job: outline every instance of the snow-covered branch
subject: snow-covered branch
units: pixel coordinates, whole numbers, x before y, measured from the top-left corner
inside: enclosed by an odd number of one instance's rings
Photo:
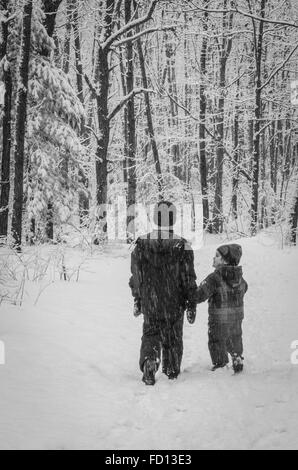
[[[85,74],[84,73],[84,77],[87,84],[91,92],[93,97],[96,98],[98,95],[95,85],[91,83],[91,81],[87,75]]]
[[[206,132],[213,140],[217,142],[221,142],[221,144],[226,155],[232,160],[232,156],[227,149],[222,141],[207,128],[205,124],[203,124]],[[168,96],[175,104],[186,112],[190,117],[196,121],[200,122],[200,119],[195,116],[183,105],[176,100],[172,95],[167,92],[166,92]],[[249,174],[244,170],[239,168],[239,172],[249,181],[251,181],[251,178]]]
[[[267,86],[272,79],[285,65],[290,59],[294,53],[298,48],[298,42],[296,45],[288,55],[285,59],[271,74],[266,81],[260,88],[260,90],[261,90]]]
[[[163,28],[157,27],[149,28],[145,30],[141,31],[136,34],[132,36],[130,36],[121,40],[114,42],[113,46],[119,46],[129,42],[137,40],[137,39],[143,35],[158,31],[174,30],[175,26],[170,26],[168,27],[161,27]]]
[[[85,125],[85,128],[92,133],[97,141],[98,143],[99,141],[99,139],[96,133],[92,127],[87,125]]]
[[[154,90],[141,88],[137,88],[133,90],[125,96],[123,98],[116,106],[111,112],[108,116],[108,120],[111,120],[121,109],[126,103],[128,101],[134,96],[141,93],[150,93],[148,92],[154,93]]]
[[[109,48],[118,38],[120,36],[133,28],[137,26],[139,26],[151,19],[152,16],[155,8],[158,2],[158,0],[153,0],[150,6],[146,15],[140,18],[134,20],[128,23],[121,28],[119,30],[112,34],[110,36],[101,46],[103,50]]]
[[[282,25],[290,27],[298,28],[298,24],[292,23],[287,21],[268,19],[270,18],[263,18],[248,12],[238,9],[208,9],[198,6],[196,8],[184,10],[186,12],[190,12],[199,10],[204,12],[211,13],[216,13],[220,14],[225,13],[235,13],[240,14],[242,15],[261,22],[273,24]]]

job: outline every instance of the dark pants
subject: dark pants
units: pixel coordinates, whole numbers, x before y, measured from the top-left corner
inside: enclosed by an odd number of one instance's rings
[[[220,323],[209,320],[208,327],[209,325],[208,333],[209,339],[208,344],[209,350],[213,364],[226,364],[229,362],[228,353],[232,355],[242,356],[243,351],[242,336],[242,327],[241,329],[242,320],[239,320],[228,323]]]
[[[153,321],[149,319],[144,319],[139,365],[141,370],[143,371],[144,362],[147,358],[156,361],[159,367],[162,351],[162,371],[166,374],[179,374],[183,352],[183,317],[172,322],[170,321]]]

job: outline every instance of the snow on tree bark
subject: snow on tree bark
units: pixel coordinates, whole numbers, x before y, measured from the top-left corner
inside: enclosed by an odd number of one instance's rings
[[[135,216],[133,208],[136,202],[136,188],[137,184],[136,177],[136,160],[135,156],[136,138],[135,109],[134,111],[134,97],[133,94],[127,103],[127,128],[128,174],[127,205],[128,209],[127,221],[127,225],[133,233],[127,233],[128,240],[130,240],[132,235],[134,239],[134,220]],[[134,66],[133,62],[134,56],[132,41],[128,41],[126,45],[126,59],[127,63],[126,74],[126,89],[128,94],[133,92],[134,84]],[[127,25],[132,18],[132,0],[125,0],[124,8],[125,10],[125,21]],[[132,31],[130,30],[127,35],[127,37],[132,37]]]
[[[25,135],[26,128],[27,108],[28,80],[30,50],[31,34],[32,4],[32,0],[27,0],[24,6],[23,15],[23,25],[22,38],[21,55],[17,96],[16,122],[15,133],[15,140],[14,159],[15,165],[14,188],[13,213],[12,220],[12,233],[15,246],[20,248],[22,241],[22,220],[23,198],[24,155]]]
[[[72,23],[74,35],[75,56],[76,74],[76,81],[77,87],[78,97],[83,107],[84,105],[83,71],[80,34],[79,28],[78,7],[78,3],[76,0],[73,2],[72,15]],[[79,209],[80,223],[83,224],[85,218],[89,212],[89,198],[87,193],[88,191],[89,182],[87,177],[81,168],[79,171],[79,176],[84,189],[79,191]],[[89,138],[89,132],[86,127],[84,118],[81,126],[81,134],[85,143]]]
[[[226,75],[227,63],[232,47],[232,39],[227,35],[232,28],[233,16],[231,13],[228,18],[226,13],[224,13],[222,23],[223,37],[219,49],[219,91],[220,95],[218,101],[217,116],[216,131],[216,135],[218,142],[216,148],[216,167],[215,188],[215,192],[213,212],[213,228],[216,233],[222,232],[223,224],[223,205],[222,201],[223,195],[223,181],[224,149],[224,120]],[[224,0],[224,10],[227,10],[227,0]]]
[[[261,128],[262,106],[261,90],[262,72],[263,39],[264,31],[264,22],[260,21],[257,37],[255,34],[255,98],[254,121],[253,151],[252,192],[251,217],[251,233],[252,235],[256,234],[258,222],[258,206],[259,184],[260,149],[260,132]],[[261,0],[260,14],[263,19],[265,15],[266,0]]]
[[[297,233],[298,213],[298,185],[297,183],[296,193],[295,197],[292,211],[290,219],[290,223],[291,235],[290,239],[292,244],[296,245],[297,241]]]
[[[6,12],[5,19],[2,24],[2,36],[0,46],[0,59],[2,61],[2,69],[3,81],[5,90],[4,95],[4,105],[2,121],[2,146],[1,167],[0,190],[0,236],[7,237],[8,227],[9,199],[10,187],[10,164],[11,142],[12,97],[13,84],[11,70],[9,60],[9,55],[8,44],[10,24],[7,20],[10,10],[9,0],[1,0],[1,9]]]
[[[199,132],[199,151],[200,173],[200,178],[202,198],[203,214],[203,228],[206,229],[209,223],[209,209],[208,194],[207,173],[206,150],[206,132],[205,128],[206,124],[206,111],[207,107],[206,96],[206,60],[208,40],[207,41],[208,18],[208,12],[204,12],[203,33],[202,43],[200,55],[200,60],[201,80],[199,88],[200,106],[199,117],[200,115]],[[210,0],[205,0],[203,5],[207,8]]]
[[[158,189],[160,196],[162,193],[162,175],[160,162],[158,150],[155,137],[153,123],[149,93],[144,93],[146,112],[148,131],[149,136],[152,149],[153,157],[155,164],[156,171],[157,175],[157,183]],[[144,88],[147,89],[148,87],[148,82],[146,72],[145,63],[142,45],[140,38],[137,42],[137,44],[142,80]]]

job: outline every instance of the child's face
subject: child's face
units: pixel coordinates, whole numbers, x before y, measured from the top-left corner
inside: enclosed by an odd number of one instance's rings
[[[217,268],[218,267],[226,264],[220,253],[216,250],[215,257],[214,255],[213,262],[213,267]]]

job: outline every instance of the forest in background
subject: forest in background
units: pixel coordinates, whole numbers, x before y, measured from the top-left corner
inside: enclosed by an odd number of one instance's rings
[[[0,127],[1,172],[0,185],[0,238],[20,249],[21,244],[63,240],[64,233],[73,230],[88,234],[96,244],[104,240],[107,228],[106,205],[114,203],[119,195],[125,196],[128,211],[127,226],[132,227],[135,202],[147,205],[162,199],[192,203],[202,201],[204,230],[213,233],[225,232],[239,236],[254,235],[261,229],[273,226],[285,231],[289,242],[296,244],[298,204],[298,2],[294,0],[151,0],[0,0]]]

